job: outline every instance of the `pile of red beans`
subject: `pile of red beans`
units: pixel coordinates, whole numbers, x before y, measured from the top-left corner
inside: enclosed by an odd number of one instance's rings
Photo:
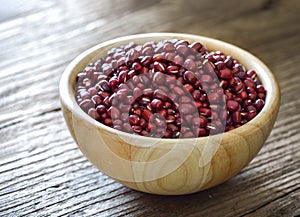
[[[224,54],[220,51],[210,52],[198,41],[191,44],[187,41],[174,39],[160,42],[150,42],[140,45],[133,43],[109,50],[106,57],[98,59],[91,63],[81,72],[77,76],[75,95],[76,101],[83,111],[96,120],[103,124],[118,130],[143,136],[163,138],[191,138],[211,135],[234,129],[248,122],[256,116],[263,107],[266,94],[265,89],[257,77],[254,70],[246,70],[237,60]]]

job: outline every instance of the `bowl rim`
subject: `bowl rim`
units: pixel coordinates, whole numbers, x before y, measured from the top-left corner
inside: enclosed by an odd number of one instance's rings
[[[221,135],[225,135],[229,133],[236,134],[240,134],[248,126],[253,125],[255,126],[260,125],[267,120],[267,113],[265,112],[271,109],[275,110],[277,98],[280,102],[280,91],[278,83],[275,77],[271,71],[262,61],[252,54],[245,50],[235,45],[216,39],[204,36],[181,33],[145,33],[143,34],[135,34],[116,38],[100,43],[84,51],[71,61],[65,69],[61,77],[59,85],[59,95],[61,104],[65,105],[73,114],[88,122],[92,125],[114,134],[120,134],[127,137],[133,138],[137,138],[154,142],[162,139],[166,141],[174,142],[180,140],[184,140],[188,141],[195,140],[206,140],[207,138],[216,137]],[[239,53],[252,61],[255,66],[261,69],[261,71],[255,70],[264,86],[267,84],[271,88],[267,90],[265,104],[263,108],[254,119],[239,127],[229,131],[213,135],[203,137],[185,138],[157,138],[131,134],[126,132],[114,129],[97,121],[84,112],[79,106],[75,100],[69,80],[71,75],[74,73],[78,74],[80,72],[74,70],[75,67],[89,55],[107,46],[122,42],[127,43],[134,40],[141,39],[145,39],[148,38],[161,38],[161,40],[175,38],[198,41],[208,47],[207,44],[218,46],[222,47],[222,52],[227,53],[226,51],[230,51],[230,53]],[[223,48],[225,48],[225,52]]]

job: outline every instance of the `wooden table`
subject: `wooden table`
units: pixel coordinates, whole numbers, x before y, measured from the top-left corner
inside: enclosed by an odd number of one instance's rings
[[[300,36],[300,1],[294,0],[222,1],[205,1],[181,0],[177,1],[139,0],[92,0],[88,1],[72,0],[63,1],[45,0],[1,2],[0,17],[0,171],[0,216],[125,216],[300,216],[300,100],[299,96],[300,80]],[[103,41],[124,35],[160,31],[191,33],[217,38],[237,45],[248,50],[263,60],[272,70],[280,83],[282,96],[280,112],[275,126],[268,140],[256,158],[238,175],[221,185],[199,193],[183,196],[159,196],[142,193],[124,187],[100,172],[83,156],[70,136],[63,119],[58,96],[58,86],[60,77],[64,69],[73,58],[86,49]]]

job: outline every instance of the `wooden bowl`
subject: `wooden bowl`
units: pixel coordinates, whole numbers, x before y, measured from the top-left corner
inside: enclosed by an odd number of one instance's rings
[[[187,194],[200,191],[222,183],[239,172],[255,157],[267,139],[274,124],[279,107],[280,93],[278,85],[272,73],[259,59],[247,52],[233,45],[217,40],[205,37],[185,34],[162,33],[135,35],[119,38],[102,43],[84,52],[71,62],[62,75],[60,86],[60,96],[64,117],[70,132],[83,154],[101,171],[124,185],[137,190],[154,194],[173,195]],[[77,104],[74,97],[74,92],[77,73],[82,71],[87,64],[100,57],[106,56],[106,52],[112,48],[127,44],[132,41],[138,44],[142,44],[148,41],[160,41],[173,38],[189,40],[189,42],[200,41],[208,50],[219,50],[237,59],[248,69],[255,69],[267,92],[264,109],[250,122],[236,129],[225,133],[207,137],[186,139],[163,139],[138,136],[116,130],[106,126],[96,121],[83,112]]]

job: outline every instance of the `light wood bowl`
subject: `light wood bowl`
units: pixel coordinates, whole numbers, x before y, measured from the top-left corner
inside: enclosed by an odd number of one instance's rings
[[[128,187],[145,192],[164,195],[174,195],[187,194],[200,191],[222,183],[239,172],[256,156],[270,134],[277,116],[280,100],[280,91],[276,80],[271,72],[259,59],[247,52],[237,47],[221,41],[205,37],[193,35],[168,33],[151,33],[124,37],[108,41],[95,46],[81,54],[69,64],[62,76],[60,84],[60,96],[64,117],[70,132],[83,154],[102,172]],[[190,42],[199,41],[210,50],[219,50],[237,59],[248,69],[255,69],[267,91],[265,106],[258,116],[243,126],[225,133],[207,137],[186,139],[162,139],[145,137],[133,135],[110,128],[96,121],[83,112],[77,104],[74,97],[74,92],[77,73],[83,70],[86,65],[97,58],[105,56],[107,51],[112,48],[127,44],[132,41],[139,44],[149,41],[160,41],[173,38],[184,39]]]

